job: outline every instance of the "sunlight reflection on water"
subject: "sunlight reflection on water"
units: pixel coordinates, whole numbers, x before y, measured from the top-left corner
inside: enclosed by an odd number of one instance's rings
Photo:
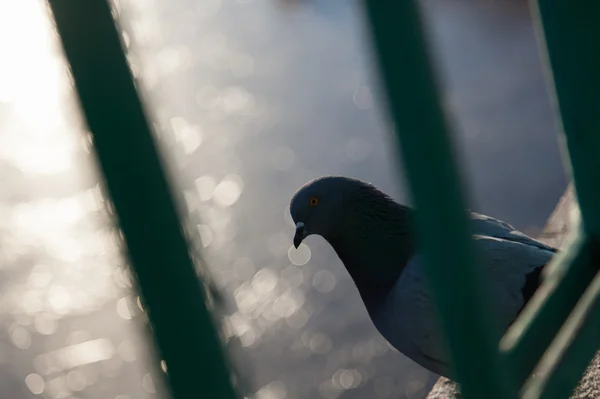
[[[0,397],[28,398],[38,394],[53,399],[74,398],[79,394],[89,397],[145,397],[154,396],[157,390],[148,372],[158,370],[150,362],[153,356],[147,344],[145,326],[139,312],[121,298],[131,298],[131,280],[120,252],[121,240],[113,224],[99,185],[90,151],[90,142],[79,116],[69,75],[58,46],[58,38],[51,28],[44,3],[36,0],[24,0],[12,3],[0,2],[0,48],[2,55],[0,66],[0,174],[3,178],[0,195],[0,347],[5,356],[14,360],[9,368],[0,367],[3,371]]]

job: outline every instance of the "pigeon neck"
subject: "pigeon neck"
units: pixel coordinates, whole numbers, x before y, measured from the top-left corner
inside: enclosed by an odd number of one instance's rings
[[[397,249],[398,243],[393,248],[393,243],[387,243],[378,242],[377,245],[346,245],[338,243],[332,245],[334,249],[348,271],[354,282],[367,308],[378,305],[385,299],[400,277],[405,266],[410,259],[409,251],[390,251],[390,249]],[[362,253],[371,253],[374,255],[365,257]],[[387,258],[392,254],[398,255],[392,259]]]
[[[408,216],[408,209],[400,206],[394,206],[387,209],[386,214],[374,218],[372,213],[366,213],[346,219],[347,223],[339,228],[336,234],[332,234],[327,239],[348,271],[359,291],[364,303],[370,311],[385,299],[400,277],[405,266],[415,253],[413,234],[409,226]]]

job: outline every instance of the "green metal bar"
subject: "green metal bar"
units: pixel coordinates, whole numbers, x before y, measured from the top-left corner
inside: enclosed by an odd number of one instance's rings
[[[532,380],[530,384],[526,387],[523,395],[523,399],[560,399],[569,397],[579,381],[594,355],[600,333],[600,275],[598,273],[563,326],[557,337],[541,360],[540,366],[535,371],[540,373],[541,377]]]
[[[550,69],[548,73],[553,79],[554,92],[556,93],[555,104],[560,112],[561,118],[571,162],[575,188],[581,212],[583,229],[596,240],[600,237],[600,159],[600,80],[600,53],[599,49],[600,27],[600,3],[593,0],[570,2],[555,0],[539,0],[534,10],[534,19],[538,25],[541,40],[545,42]]]
[[[475,261],[460,182],[449,136],[449,131],[441,104],[435,76],[429,61],[427,45],[422,31],[420,11],[415,1],[365,0],[365,4],[381,74],[387,90],[388,110],[394,119],[399,148],[417,209],[416,215],[419,235],[426,263],[426,272],[433,289],[443,328],[447,335],[451,358],[465,398],[516,398],[516,391],[497,357],[497,343],[501,333],[490,329],[485,295]]]
[[[555,0],[541,0],[534,4],[533,15],[540,33],[539,38],[547,52],[548,64],[552,69],[547,71],[556,106],[560,112],[562,125],[571,163],[575,189],[581,212],[582,231],[566,255],[552,264],[548,271],[547,279],[512,331],[506,337],[507,355],[517,369],[517,381],[522,382],[562,324],[569,312],[589,284],[600,265],[600,164],[600,52],[597,47],[600,34],[600,3],[591,0],[574,3]],[[573,336],[580,330],[573,326],[582,322],[582,316],[589,310],[580,308],[594,299],[590,297],[595,289],[592,285],[587,291],[550,347],[544,358],[562,362],[553,366],[550,375],[534,381],[528,391],[528,397],[566,397],[581,377],[583,370],[598,347],[597,334],[592,337],[589,332],[595,327],[584,328],[581,332],[589,336]],[[568,340],[573,340],[578,344],[566,345]]]
[[[592,266],[590,254],[591,245],[584,235],[579,233],[567,251],[561,254],[553,261],[563,266],[547,277],[519,318],[502,339],[500,344],[501,354],[504,358],[506,363],[511,365],[516,385],[521,386],[529,376],[580,298],[580,293],[584,291],[598,270]]]
[[[230,383],[230,374],[205,301],[205,295],[195,270],[159,156],[144,110],[137,93],[108,4],[105,0],[49,0],[66,56],[70,65],[83,111],[94,139],[95,149],[123,232],[129,255],[153,329],[160,354],[167,364],[169,381],[174,397],[179,399],[197,397],[233,399],[236,395]]]

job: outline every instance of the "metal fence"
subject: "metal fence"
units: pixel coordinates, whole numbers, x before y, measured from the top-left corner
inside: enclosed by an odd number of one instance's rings
[[[449,133],[450,129],[441,100],[418,6],[416,1],[366,0],[364,4],[388,106],[413,197],[418,209],[417,220],[425,251],[428,276],[432,284],[455,369],[465,398],[567,398],[595,353],[600,327],[598,304],[600,281],[595,265],[600,265],[600,188],[600,117],[600,52],[596,43],[600,35],[600,3],[589,1],[577,2],[539,1],[534,7],[542,43],[547,51],[556,101],[570,158],[575,187],[582,214],[582,224],[571,246],[550,265],[545,281],[523,313],[503,338],[488,326],[487,299],[476,268],[465,210],[465,201]],[[107,0],[47,0],[52,10],[104,177],[123,233],[124,241],[153,330],[160,354],[168,366],[166,375],[174,398],[208,397],[229,398],[237,397],[229,368],[214,327],[203,284],[199,280],[166,175],[116,29]],[[527,379],[534,370],[545,372],[539,378]],[[460,314],[462,323],[451,323]]]

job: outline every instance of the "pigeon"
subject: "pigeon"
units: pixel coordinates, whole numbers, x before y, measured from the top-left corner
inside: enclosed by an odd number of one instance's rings
[[[330,244],[350,275],[372,322],[381,335],[397,350],[423,367],[439,375],[452,379],[452,367],[445,345],[444,337],[438,322],[434,300],[425,275],[422,258],[413,225],[413,210],[397,202],[371,184],[356,179],[339,176],[325,176],[310,181],[298,189],[291,199],[290,213],[295,225],[293,244],[296,248],[310,235],[320,235]],[[471,230],[478,263],[493,305],[490,319],[500,331],[505,331],[511,325],[540,284],[543,270],[557,250],[518,231],[509,224],[491,217],[469,211]]]

